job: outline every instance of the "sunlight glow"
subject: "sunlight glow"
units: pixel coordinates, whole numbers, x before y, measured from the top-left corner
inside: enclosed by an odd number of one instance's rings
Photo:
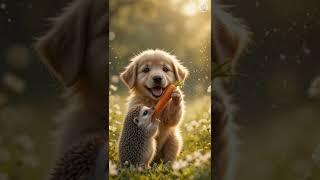
[[[197,14],[198,10],[198,6],[196,2],[195,1],[191,1],[183,5],[182,9],[182,13],[187,16],[193,16]]]
[[[209,6],[207,0],[190,0],[190,1],[185,3],[182,7],[181,12],[186,16],[195,16],[198,12],[202,12],[203,13],[208,11],[209,10]],[[172,3],[178,3],[179,0],[172,0]]]

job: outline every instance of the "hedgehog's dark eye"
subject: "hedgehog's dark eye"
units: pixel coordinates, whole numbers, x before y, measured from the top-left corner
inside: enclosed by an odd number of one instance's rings
[[[144,73],[148,73],[150,70],[150,68],[149,67],[145,67],[143,70]]]
[[[143,113],[143,116],[145,116],[149,113],[148,112],[146,109]]]
[[[163,70],[164,72],[168,72],[170,70],[165,66],[164,65]]]

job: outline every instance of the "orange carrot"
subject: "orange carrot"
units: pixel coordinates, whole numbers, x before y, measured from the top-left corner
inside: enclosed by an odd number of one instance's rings
[[[164,91],[154,108],[154,112],[153,116],[154,118],[158,118],[159,114],[166,106],[170,99],[173,92],[176,88],[178,86],[182,86],[182,82],[177,82],[175,86],[175,84],[171,84],[166,87]]]

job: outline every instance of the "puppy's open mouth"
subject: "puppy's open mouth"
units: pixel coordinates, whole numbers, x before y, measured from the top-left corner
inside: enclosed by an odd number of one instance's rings
[[[160,97],[162,94],[164,90],[165,89],[160,86],[156,86],[152,88],[147,88],[154,97]]]

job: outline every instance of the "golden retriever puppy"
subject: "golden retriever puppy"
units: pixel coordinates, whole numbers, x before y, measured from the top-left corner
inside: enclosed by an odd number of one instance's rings
[[[53,19],[52,27],[36,42],[35,47],[42,59],[49,69],[61,82],[65,90],[65,94],[66,105],[57,119],[61,123],[57,136],[56,152],[53,158],[55,162],[52,167],[50,179],[105,179],[107,158],[106,151],[106,105],[107,79],[106,77],[108,52],[106,42],[108,22],[107,5],[106,1],[102,0],[74,0],[59,16]]]
[[[238,153],[238,137],[236,132],[237,127],[235,121],[237,108],[233,101],[231,94],[228,90],[228,81],[222,78],[214,78],[213,85],[213,94],[212,98],[213,110],[213,127],[212,131],[213,137],[213,167],[212,165],[213,178],[221,180],[233,180],[236,176]],[[233,70],[241,54],[246,47],[249,41],[249,33],[248,29],[240,20],[235,18],[230,14],[226,12],[222,5],[219,4],[218,1],[214,0],[213,3],[212,37],[212,53],[213,62],[220,64],[231,60],[231,65]]]
[[[157,50],[147,50],[133,58],[131,60],[130,64],[126,67],[125,71],[121,73],[120,77],[125,84],[130,90],[131,95],[129,98],[128,109],[130,109],[139,103],[152,108],[154,106],[166,87],[171,83],[175,83],[177,81],[184,81],[188,76],[189,72],[179,61],[176,57],[164,51],[156,49]],[[184,103],[182,91],[179,88],[172,93],[172,98],[164,110],[160,114],[160,118],[159,132],[156,137],[157,147],[155,159],[157,160],[162,159],[164,162],[175,161],[180,152],[182,147],[182,139],[179,133],[179,124],[183,116],[184,110]]]

